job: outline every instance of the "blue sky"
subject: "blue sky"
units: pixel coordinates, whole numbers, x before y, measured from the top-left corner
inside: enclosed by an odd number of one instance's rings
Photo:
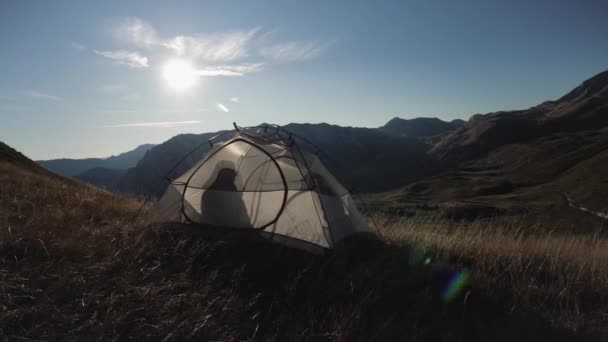
[[[608,68],[608,2],[596,1],[419,1],[1,1],[0,13],[0,139],[35,159],[63,157],[101,157],[124,152],[142,143],[160,143],[179,133],[196,133],[230,128],[233,121],[245,126],[261,123],[324,122],[341,125],[378,127],[394,116],[406,118],[433,116],[448,120],[494,111],[526,108],[562,95],[586,79]]]

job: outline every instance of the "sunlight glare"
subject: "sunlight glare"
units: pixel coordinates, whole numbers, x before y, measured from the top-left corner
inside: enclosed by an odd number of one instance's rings
[[[197,83],[198,77],[195,69],[192,64],[187,61],[182,60],[178,59],[174,59],[169,61],[163,68],[163,76],[169,86],[173,89],[177,91],[183,91],[193,87]]]

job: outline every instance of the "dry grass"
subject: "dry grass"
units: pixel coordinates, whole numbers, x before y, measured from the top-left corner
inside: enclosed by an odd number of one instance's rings
[[[206,233],[196,226],[152,225],[143,220],[132,222],[140,202],[60,178],[0,162],[0,338],[91,340],[131,339],[175,340],[186,339],[231,341],[254,340],[406,340],[417,341],[454,340],[483,341],[601,339],[605,336],[606,284],[605,241],[598,238],[542,235],[507,226],[497,229],[483,224],[459,225],[437,222],[392,221],[383,217],[381,235],[389,244],[362,244],[354,255],[340,251],[323,259],[250,237]],[[465,267],[471,271],[472,280],[453,301],[445,302],[441,296],[445,278]],[[436,261],[429,266],[423,262],[428,255]]]
[[[387,242],[395,244],[406,244],[434,255],[435,259],[444,262],[464,264],[472,271],[472,282],[490,295],[500,297],[502,302],[513,310],[533,311],[555,325],[578,331],[601,330],[604,334],[608,325],[608,239],[597,234],[589,235],[564,234],[548,230],[541,225],[531,225],[524,220],[508,220],[466,222],[453,222],[442,220],[428,219],[424,221],[377,216],[374,221],[382,228],[379,233]]]
[[[46,253],[51,249],[70,250],[74,252],[74,257],[91,257],[91,253],[105,255],[112,252],[121,241],[115,236],[127,233],[133,225],[132,221],[139,205],[137,201],[118,196],[94,187],[60,177],[53,177],[0,162],[0,182],[1,186],[0,199],[0,222],[3,228],[0,232],[0,247],[10,241],[22,243],[24,248],[43,249]]]

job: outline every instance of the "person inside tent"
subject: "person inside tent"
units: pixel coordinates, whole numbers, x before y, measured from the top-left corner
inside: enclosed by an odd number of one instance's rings
[[[207,186],[203,192],[201,200],[201,222],[216,226],[243,228],[250,226],[249,216],[241,194],[237,189],[238,177],[233,164],[228,162],[217,164],[215,175],[215,179]]]

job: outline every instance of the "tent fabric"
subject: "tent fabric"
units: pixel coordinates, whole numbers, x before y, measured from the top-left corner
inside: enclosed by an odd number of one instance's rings
[[[332,248],[342,240],[353,234],[370,232],[349,193],[327,169],[315,154],[300,148],[292,136],[277,133],[265,134],[237,131],[234,137],[222,143],[214,145],[201,160],[183,174],[172,181],[153,210],[159,220],[194,223],[211,226],[259,231],[262,235],[278,242],[307,249],[311,247]]]

